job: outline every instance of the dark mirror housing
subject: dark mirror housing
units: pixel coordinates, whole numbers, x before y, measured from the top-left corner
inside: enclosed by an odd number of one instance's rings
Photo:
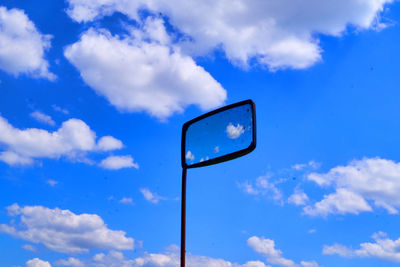
[[[256,145],[256,130],[255,105],[252,100],[246,100],[223,107],[207,113],[189,121],[184,124],[182,129],[181,162],[183,168],[191,168],[202,167],[220,163],[246,155],[255,149]]]

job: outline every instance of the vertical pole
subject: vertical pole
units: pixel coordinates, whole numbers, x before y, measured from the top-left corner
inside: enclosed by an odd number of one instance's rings
[[[186,183],[187,169],[183,166],[182,173],[182,188],[181,209],[181,258],[180,267],[185,267],[185,261],[186,233]]]

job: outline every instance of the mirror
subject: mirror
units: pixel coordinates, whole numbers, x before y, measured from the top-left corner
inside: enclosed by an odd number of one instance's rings
[[[247,100],[218,109],[203,115],[188,122],[183,126],[182,145],[182,167],[189,168],[207,166],[236,158],[244,155],[254,150],[256,144],[255,123],[255,107],[253,101]]]

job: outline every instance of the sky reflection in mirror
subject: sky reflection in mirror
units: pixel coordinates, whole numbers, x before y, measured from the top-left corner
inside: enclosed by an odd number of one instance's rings
[[[186,132],[185,157],[188,166],[226,155],[249,147],[253,140],[252,129],[253,125],[252,118],[252,109],[250,104],[245,104],[221,112],[205,118],[190,125]]]

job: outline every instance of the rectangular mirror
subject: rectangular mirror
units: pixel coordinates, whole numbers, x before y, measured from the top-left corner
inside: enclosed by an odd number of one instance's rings
[[[256,143],[255,106],[253,100],[247,100],[212,111],[194,119],[184,124],[182,132],[182,148],[181,155],[183,168],[191,168],[207,166],[230,160],[244,155],[254,150]]]

